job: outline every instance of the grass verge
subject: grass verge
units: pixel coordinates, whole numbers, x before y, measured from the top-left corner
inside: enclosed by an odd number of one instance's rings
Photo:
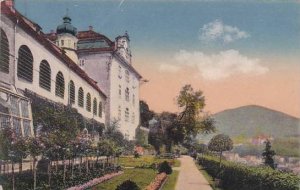
[[[123,167],[137,167],[148,166],[152,164],[158,164],[164,161],[166,161],[171,162],[173,167],[179,167],[180,165],[180,161],[176,159],[161,159],[154,156],[146,155],[148,156],[142,156],[138,158],[134,158],[133,156],[124,157],[120,157],[119,160],[119,164]]]
[[[198,164],[196,163],[197,168],[198,168],[208,182],[213,189],[214,190],[224,190],[220,188],[215,186],[215,184],[212,177]]]
[[[136,168],[132,169],[125,169],[123,174],[112,179],[108,181],[98,185],[92,188],[92,190],[115,190],[117,186],[123,182],[124,181],[129,179],[133,181],[142,189],[143,189],[148,185],[151,183],[151,182],[155,177],[157,173],[155,170],[149,169],[141,169]]]
[[[174,190],[175,188],[176,183],[178,178],[179,172],[180,171],[174,170],[173,170],[172,174],[168,176],[167,182],[165,184],[162,189],[163,190]]]

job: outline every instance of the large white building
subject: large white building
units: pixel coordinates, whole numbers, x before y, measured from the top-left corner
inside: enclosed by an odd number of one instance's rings
[[[7,10],[1,13],[1,33],[8,38],[10,61],[13,66],[12,70],[6,75],[12,79],[12,85],[20,92],[27,90],[32,91],[55,102],[61,103],[65,105],[70,105],[78,110],[84,117],[93,119],[107,125],[116,120],[125,137],[131,140],[135,138],[135,132],[140,122],[139,93],[139,87],[141,76],[132,65],[131,59],[130,40],[127,32],[123,35],[116,37],[114,42],[102,34],[93,31],[92,26],[86,31],[79,31],[72,25],[70,16],[63,17],[63,23],[58,25],[57,29],[49,34],[45,34],[41,31],[41,27],[22,15],[14,9],[12,0],[7,0],[1,3]]]
[[[100,89],[95,81],[73,61],[76,54],[72,54],[71,49],[69,52],[64,50],[48,39],[46,34],[41,31],[41,27],[19,13],[13,6],[13,0],[1,1],[1,47],[0,51],[1,55],[0,66],[0,87],[3,89],[0,94],[0,103],[4,111],[7,106],[13,111],[15,106],[18,114],[8,114],[14,122],[13,127],[24,134],[30,131],[32,136],[32,119],[30,114],[21,112],[23,108],[20,102],[27,100],[22,94],[26,91],[30,91],[53,102],[59,103],[70,106],[77,109],[79,113],[88,119],[93,119],[100,123],[105,123],[105,113],[104,108],[106,100],[106,95]],[[1,127],[4,127],[5,113],[0,110]],[[77,33],[75,28],[68,28],[68,31]],[[15,100],[20,104],[12,104]],[[9,98],[16,96],[18,99]],[[73,44],[74,50],[77,44]],[[29,101],[27,101],[28,105],[30,110]],[[2,91],[6,92],[7,96]],[[17,95],[10,95],[15,93]]]

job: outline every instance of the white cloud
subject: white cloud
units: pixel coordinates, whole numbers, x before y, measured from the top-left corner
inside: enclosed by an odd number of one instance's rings
[[[159,71],[164,72],[175,73],[179,71],[180,70],[180,66],[179,65],[175,65],[167,64],[164,63],[160,65],[159,70]]]
[[[202,52],[198,51],[190,52],[183,50],[179,51],[181,52],[176,53],[174,57],[175,61],[173,65],[167,64],[162,64],[160,67],[160,71],[170,72],[174,73],[185,67],[190,67],[196,70],[198,75],[207,80],[218,80],[230,77],[230,76],[238,74],[260,75],[268,72],[268,68],[260,64],[260,60],[255,58],[249,58],[241,54],[236,50],[230,50],[222,51],[217,54],[206,54]]]
[[[208,42],[211,41],[215,41],[220,40],[224,42],[225,43],[229,43],[240,39],[247,38],[250,36],[247,32],[240,30],[239,28],[228,25],[225,25],[222,21],[218,20],[216,20],[207,24],[206,24],[201,28],[199,38],[202,41]]]

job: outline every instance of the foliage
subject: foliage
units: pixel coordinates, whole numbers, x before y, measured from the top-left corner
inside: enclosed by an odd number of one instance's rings
[[[143,147],[147,147],[148,143],[148,136],[149,132],[146,131],[141,129],[141,126],[139,126],[136,130],[136,135],[135,133],[136,141],[136,145],[139,145]]]
[[[285,173],[280,171],[274,170],[268,167],[261,167],[249,166],[229,161],[223,161],[221,165],[221,173],[219,170],[219,161],[216,157],[208,156],[198,157],[199,164],[212,176],[215,177],[219,177],[222,181],[222,185],[225,190],[241,190],[239,189],[248,190],[255,190],[259,189],[268,190],[298,190],[299,188],[300,179],[299,176],[289,173]]]
[[[171,165],[175,167],[179,167],[180,165],[180,161],[177,159],[161,159],[157,157],[151,156],[142,156],[138,158],[135,158],[131,156],[127,156],[125,157],[120,157],[120,159],[119,164],[123,167],[127,167],[146,168],[153,168],[153,166],[159,165],[160,162],[167,161]],[[156,168],[155,166],[154,168]]]
[[[13,142],[14,138],[13,130],[11,128],[7,127],[0,129],[0,159],[4,160],[8,160],[10,158],[8,157],[11,147],[11,142]]]
[[[177,104],[182,110],[183,111],[179,114],[179,118],[180,124],[183,129],[185,137],[195,136],[199,133],[208,133],[215,132],[215,129],[213,119],[207,116],[204,117],[200,115],[203,111],[205,104],[205,97],[203,96],[203,92],[199,90],[195,92],[191,85],[186,85],[184,86],[183,86],[177,98]]]
[[[212,151],[219,152],[228,151],[232,149],[233,147],[233,143],[229,136],[223,134],[219,134],[219,135],[214,136],[210,141],[208,145],[208,149]]]
[[[288,136],[290,137],[280,138],[275,138],[273,142],[272,141],[272,146],[277,155],[286,156],[296,157],[300,157],[299,146],[300,148],[300,137],[298,136],[294,137]]]
[[[163,173],[163,172],[169,175],[170,174],[172,173],[172,168],[167,161],[163,161],[159,166],[158,171],[159,173]]]
[[[93,189],[98,190],[96,189],[103,190],[112,190],[116,189],[118,185],[119,185],[124,181],[130,179],[134,179],[134,182],[142,189],[143,189],[148,185],[149,185],[156,175],[156,171],[151,169],[143,169],[135,168],[133,169],[125,169],[123,174],[114,178],[111,180],[105,182],[94,187]]]
[[[154,112],[150,110],[148,105],[145,101],[141,100],[140,103],[140,115],[141,125],[144,127],[148,128],[149,126],[149,121],[153,118],[154,114]]]
[[[151,128],[148,135],[148,140],[149,144],[151,144],[154,148],[157,154],[159,155],[161,151],[160,150],[161,146],[163,145],[164,139],[164,135],[163,130],[160,125],[156,124],[158,125],[156,125],[152,127]]]
[[[125,181],[121,184],[117,186],[116,190],[140,190],[140,189],[135,182],[134,182],[130,180],[127,180]]]
[[[263,154],[262,152],[262,156],[264,160],[264,164],[271,167],[271,168],[275,169],[275,165],[274,160],[275,152],[276,151],[272,150],[271,143],[268,139],[265,143],[265,148]]]
[[[86,183],[92,179],[97,178],[110,173],[119,171],[120,168],[110,165],[106,165],[104,169],[102,164],[96,164],[94,168],[90,169],[88,173],[79,172],[78,166],[74,171],[74,176],[72,177],[70,169],[66,174],[66,184],[63,183],[63,165],[59,165],[58,172],[55,172],[55,168],[52,168],[51,177],[52,178],[51,183],[52,187],[50,188],[48,182],[48,174],[39,170],[37,172],[37,189],[52,189],[55,187],[55,189],[65,189],[69,187]],[[33,189],[32,178],[33,180],[33,175],[32,171],[24,171],[21,173],[16,173],[16,189]],[[13,174],[7,174],[5,175],[0,175],[0,183],[4,189],[12,189],[11,179]]]

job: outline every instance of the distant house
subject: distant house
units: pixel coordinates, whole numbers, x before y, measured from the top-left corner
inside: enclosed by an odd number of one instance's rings
[[[263,145],[267,140],[272,141],[275,139],[271,136],[269,136],[262,134],[260,135],[258,135],[254,137],[251,139],[251,143],[254,145]]]

